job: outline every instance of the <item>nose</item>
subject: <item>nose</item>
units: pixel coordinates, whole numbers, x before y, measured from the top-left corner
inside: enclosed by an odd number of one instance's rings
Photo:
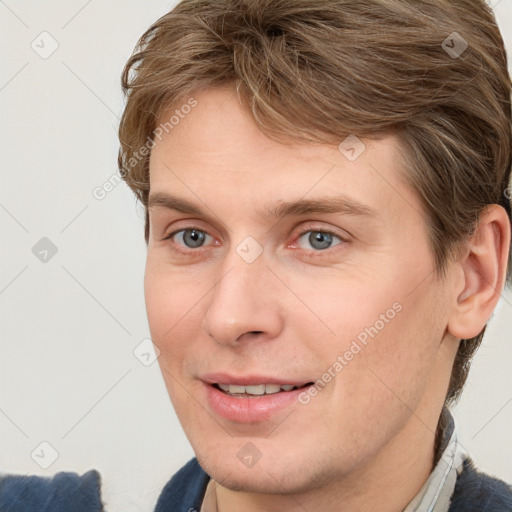
[[[209,336],[218,343],[235,347],[246,341],[253,340],[269,340],[277,337],[283,328],[283,316],[282,305],[279,301],[279,295],[282,295],[282,288],[279,292],[279,282],[267,266],[263,254],[255,262],[247,263],[235,253],[225,262],[224,273],[208,296],[210,301],[208,309],[203,321],[203,328]]]

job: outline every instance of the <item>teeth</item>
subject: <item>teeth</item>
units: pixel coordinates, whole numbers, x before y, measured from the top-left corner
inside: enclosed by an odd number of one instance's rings
[[[244,391],[248,394],[257,395],[261,395],[265,394],[265,385],[256,385],[252,386],[246,386]]]
[[[266,394],[270,394],[277,393],[281,390],[281,386],[273,384],[268,384],[266,385],[265,386],[265,390]]]
[[[237,385],[218,384],[218,387],[223,391],[231,395],[249,394],[250,395],[260,396],[266,394],[273,394],[277,393],[281,391],[290,391],[297,388],[292,385],[288,385],[266,384],[245,386]]]

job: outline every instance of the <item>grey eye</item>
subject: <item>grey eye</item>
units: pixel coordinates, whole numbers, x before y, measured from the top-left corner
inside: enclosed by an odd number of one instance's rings
[[[205,241],[207,236],[205,232],[195,229],[186,229],[176,233],[176,237],[179,234],[185,246],[191,248],[195,248],[199,247],[203,245]]]
[[[303,234],[300,238],[300,244],[301,248],[305,249],[309,249],[311,247],[316,250],[325,250],[338,243],[341,243],[341,239],[334,235],[327,232],[321,231],[310,231]],[[306,244],[309,244],[310,247],[304,246],[303,241],[305,239],[307,240]],[[333,244],[333,241],[337,238],[338,242]]]

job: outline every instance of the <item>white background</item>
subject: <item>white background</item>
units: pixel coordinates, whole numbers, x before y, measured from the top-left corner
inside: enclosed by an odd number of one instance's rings
[[[107,511],[151,511],[164,484],[193,454],[173,412],[156,362],[147,368],[134,357],[133,349],[149,336],[143,300],[143,277],[145,253],[142,210],[124,183],[116,186],[100,201],[91,192],[115,176],[118,145],[116,130],[123,105],[119,76],[138,38],[152,22],[171,9],[175,2],[153,0],[37,2],[0,0],[0,85],[2,174],[0,192],[1,259],[0,290],[0,472],[51,475],[61,470],[81,473],[95,467],[102,474],[104,499]],[[472,370],[465,393],[456,413],[463,443],[482,469],[512,482],[512,444],[509,439],[512,425],[512,293],[503,296]],[[510,53],[512,49],[512,0],[502,0],[494,7]],[[30,47],[34,39],[43,52],[40,33],[46,30],[60,46],[48,59],[43,59]],[[36,258],[31,249],[43,236],[49,238],[59,251],[45,263]],[[54,463],[44,470],[30,457],[35,448],[41,463],[50,462],[51,449],[39,446],[45,440],[60,454]],[[42,36],[46,51],[52,47],[48,36]]]

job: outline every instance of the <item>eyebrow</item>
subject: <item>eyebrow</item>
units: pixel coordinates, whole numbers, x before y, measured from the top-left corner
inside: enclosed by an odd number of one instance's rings
[[[339,196],[313,200],[301,199],[290,202],[283,202],[273,206],[268,207],[259,215],[271,219],[281,219],[287,216],[298,216],[308,214],[341,214],[362,216],[378,218],[378,211],[366,205],[345,196]],[[181,213],[202,216],[208,215],[204,210],[187,200],[165,193],[156,193],[149,196],[148,209],[159,207],[176,211]]]

